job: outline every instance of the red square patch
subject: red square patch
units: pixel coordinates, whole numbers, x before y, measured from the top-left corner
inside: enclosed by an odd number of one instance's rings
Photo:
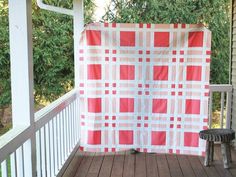
[[[166,132],[164,131],[152,131],[151,136],[151,144],[154,145],[166,145]]]
[[[169,47],[169,32],[154,32],[154,47]]]
[[[96,113],[100,113],[101,111],[101,106],[102,102],[101,104],[101,98],[88,98],[88,112]]]
[[[99,64],[89,64],[87,67],[87,76],[89,80],[97,80],[101,79],[101,65]]]
[[[86,33],[87,45],[94,45],[92,46],[97,45],[101,45],[101,31],[91,30],[86,30]]]
[[[88,139],[88,144],[96,145],[97,144],[101,144],[101,131],[100,130],[96,130],[92,131],[93,130],[88,130],[88,137],[87,141]]]
[[[133,131],[129,130],[120,130],[119,133],[119,144],[133,144]]]
[[[187,66],[187,74],[186,78],[187,76],[186,80],[189,81],[201,81],[202,67],[200,66]]]
[[[186,105],[185,112],[187,114],[200,114],[200,100],[188,99],[186,99],[186,103],[185,107]]]
[[[120,112],[134,112],[134,98],[120,98]]]
[[[199,32],[189,32],[188,41],[188,46],[191,47],[202,47],[203,45],[203,37],[204,33],[201,31],[197,31]]]
[[[134,80],[135,78],[135,66],[133,65],[120,65],[120,79],[123,80]]]
[[[153,80],[168,80],[168,66],[154,66],[153,69]]]
[[[152,104],[152,112],[155,113],[167,113],[167,99],[153,99]]]
[[[184,135],[184,146],[193,147],[198,147],[199,145],[199,134],[197,133],[189,132],[185,132]]]
[[[135,46],[135,32],[131,31],[121,31],[120,34],[120,46]]]

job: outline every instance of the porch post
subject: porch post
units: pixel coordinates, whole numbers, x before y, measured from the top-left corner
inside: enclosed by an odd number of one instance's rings
[[[33,67],[32,44],[32,4],[31,0],[9,0],[9,21],[10,43],[10,49],[11,71],[11,81],[12,103],[12,116],[13,128],[16,129],[19,127],[29,127],[32,132],[31,139],[25,142],[23,146],[23,157],[21,153],[16,153],[16,155],[19,159],[22,158],[22,161],[17,159],[17,166],[23,165],[22,162],[24,163],[24,172],[22,172],[24,177],[32,177],[36,176],[36,172],[35,168],[36,164],[35,145],[34,118],[34,108],[33,85]],[[19,174],[20,177],[22,174]]]
[[[73,0],[73,6],[74,14],[73,18],[74,36],[74,85],[76,90],[78,91],[79,85],[79,49],[79,45],[81,33],[83,31],[84,27],[84,17],[83,4],[83,0]],[[78,125],[76,126],[80,126],[80,115],[79,106],[79,102],[78,100],[78,105],[76,109],[77,113],[76,113],[78,121]],[[76,136],[76,137],[79,143],[80,140],[80,128],[78,128],[78,136]],[[77,95],[79,95],[79,92],[77,92]]]
[[[78,88],[79,86],[79,53],[79,49],[78,51],[80,37],[82,32],[84,28],[84,19],[83,4],[83,0],[73,0],[74,17],[73,21],[74,31],[74,80],[75,88]]]

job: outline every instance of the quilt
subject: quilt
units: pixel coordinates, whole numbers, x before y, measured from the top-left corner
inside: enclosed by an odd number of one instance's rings
[[[79,100],[80,132],[81,137],[80,144],[81,149],[85,151],[100,152],[112,152],[133,149],[143,152],[170,153],[182,154],[201,155],[205,155],[205,142],[199,138],[198,132],[203,129],[207,129],[208,119],[209,80],[210,66],[211,44],[211,32],[202,25],[180,24],[142,24],[94,23],[87,25],[82,33],[78,50],[79,60],[78,68],[79,70]]]

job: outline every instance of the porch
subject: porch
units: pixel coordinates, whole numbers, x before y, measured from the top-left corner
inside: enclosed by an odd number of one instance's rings
[[[143,153],[133,154],[129,151],[117,153],[86,153],[82,152],[78,149],[73,158],[62,177],[111,177],[116,177],[120,176],[127,177],[168,177],[172,176],[177,177],[184,177],[182,176],[193,177],[197,176],[206,177],[232,177],[236,176],[236,152],[234,149],[232,152],[233,163],[229,170],[224,169],[222,165],[222,159],[220,151],[220,146],[216,144],[215,149],[215,153],[214,155],[215,159],[214,164],[210,167],[205,167],[203,164],[204,157],[180,155],[154,154]]]
[[[63,176],[67,177],[74,176],[92,176],[96,177],[117,176],[141,176],[139,177],[151,176],[236,176],[236,151],[232,151],[233,165],[228,171],[223,168],[219,146],[216,147],[214,165],[210,167],[204,167],[202,162],[204,158],[195,156],[174,155],[160,154],[149,154],[141,153],[133,155],[128,152],[110,153],[87,153],[79,151],[80,136],[79,104],[80,102],[77,87],[46,107],[34,114],[33,105],[33,90],[32,47],[31,35],[32,31],[31,24],[31,1],[21,0],[14,0],[10,2],[10,31],[12,75],[12,81],[13,89],[12,93],[13,111],[13,129],[0,137],[0,160],[1,166],[0,177],[6,177],[10,176],[17,177],[28,177],[35,176],[40,177]],[[231,119],[232,85],[210,85],[209,116],[209,127],[212,126],[213,93],[220,93],[221,97],[220,118],[219,123],[222,128],[230,128],[231,124]],[[75,35],[79,36],[80,31],[83,27],[83,5],[81,0],[74,0],[74,4],[77,10],[74,12]],[[78,86],[78,70],[75,69],[75,85]],[[78,55],[75,55],[75,68],[77,68]],[[74,46],[77,48],[79,38],[76,38]],[[24,46],[14,41],[21,41]]]

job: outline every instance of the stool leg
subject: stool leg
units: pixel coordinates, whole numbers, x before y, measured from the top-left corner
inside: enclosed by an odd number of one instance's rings
[[[210,163],[213,162],[214,158],[213,160],[214,154],[214,142],[212,141],[208,142],[210,143],[210,158],[209,159]]]
[[[205,158],[204,163],[205,166],[209,166],[210,154],[210,142],[208,141],[206,141],[206,154]]]
[[[229,159],[230,161],[229,156],[229,143],[222,143],[221,146],[221,148],[223,159],[224,168],[229,168]]]
[[[229,160],[232,164],[232,162],[231,149],[231,144],[229,142]]]

